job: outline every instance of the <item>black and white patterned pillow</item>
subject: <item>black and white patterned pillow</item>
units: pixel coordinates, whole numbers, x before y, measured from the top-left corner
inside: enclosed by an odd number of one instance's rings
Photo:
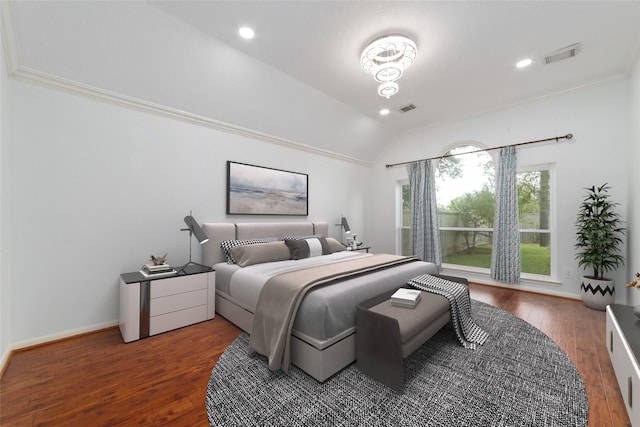
[[[233,257],[231,252],[231,248],[239,246],[249,245],[262,243],[266,243],[281,240],[275,237],[268,238],[251,239],[233,240],[228,240],[222,241],[220,245],[228,264],[236,264],[237,262]]]

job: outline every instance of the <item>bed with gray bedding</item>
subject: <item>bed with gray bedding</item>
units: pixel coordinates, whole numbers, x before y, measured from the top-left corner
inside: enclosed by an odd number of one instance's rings
[[[216,287],[216,312],[250,333],[263,286],[270,279],[289,272],[369,257],[374,255],[355,251],[335,251],[337,242],[333,241],[332,253],[319,256],[311,256],[293,260],[287,259],[286,252],[276,239],[299,236],[328,236],[328,226],[326,222],[294,222],[290,223],[204,223],[203,229],[211,239],[202,248],[202,263],[215,267]],[[380,269],[364,274],[357,274],[329,284],[315,287],[305,294],[293,321],[290,340],[291,362],[318,380],[323,381],[355,360],[355,316],[357,304],[376,295],[402,286],[409,280],[422,274],[437,273],[436,267],[430,263],[414,260],[391,267]],[[239,263],[252,259],[247,265],[229,264],[220,244],[231,241],[246,242],[250,239],[269,239],[250,247],[241,245],[228,251],[243,258]],[[282,252],[278,255],[272,255],[273,261],[263,254],[267,248]]]

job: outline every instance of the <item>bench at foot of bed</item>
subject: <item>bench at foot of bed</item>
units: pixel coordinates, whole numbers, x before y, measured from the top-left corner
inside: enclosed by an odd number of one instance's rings
[[[446,297],[422,291],[421,298],[417,305],[413,308],[398,307],[391,304],[390,296],[396,291],[391,291],[377,296],[358,305],[356,319],[357,328],[356,341],[357,367],[364,373],[402,394],[404,387],[403,360],[423,344],[451,320],[450,305]],[[447,279],[467,284],[466,279],[456,278],[448,276],[439,276]]]

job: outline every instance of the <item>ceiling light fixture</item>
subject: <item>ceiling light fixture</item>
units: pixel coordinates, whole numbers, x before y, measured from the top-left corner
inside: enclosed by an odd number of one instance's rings
[[[516,66],[518,68],[523,68],[528,66],[531,65],[532,61],[531,59],[527,58],[525,58],[517,63]]]
[[[254,36],[255,35],[253,30],[251,28],[247,27],[241,27],[238,32],[239,32],[239,35],[245,39],[252,39]]]
[[[391,34],[376,39],[365,48],[361,56],[361,66],[364,71],[371,74],[377,82],[381,83],[378,88],[378,95],[389,98],[398,92],[399,88],[396,82],[403,74],[405,69],[411,65],[415,61],[417,54],[417,48],[415,43],[406,36],[397,34]]]
[[[379,114],[384,116],[390,114],[390,110],[388,108],[384,108],[379,111]]]

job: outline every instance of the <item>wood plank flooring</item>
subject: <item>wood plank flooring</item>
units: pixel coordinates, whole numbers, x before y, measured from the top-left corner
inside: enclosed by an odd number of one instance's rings
[[[64,426],[68,425],[97,426],[139,425],[150,426],[208,426],[204,404],[206,386],[212,369],[222,352],[239,334],[240,330],[220,316],[212,320],[128,344],[123,343],[118,329],[114,328],[18,352],[13,357],[0,382],[0,426]],[[621,427],[630,425],[607,352],[605,340],[605,313],[587,308],[578,301],[479,285],[471,285],[471,298],[499,307],[520,317],[542,330],[567,353],[583,377],[589,400],[589,427]]]

